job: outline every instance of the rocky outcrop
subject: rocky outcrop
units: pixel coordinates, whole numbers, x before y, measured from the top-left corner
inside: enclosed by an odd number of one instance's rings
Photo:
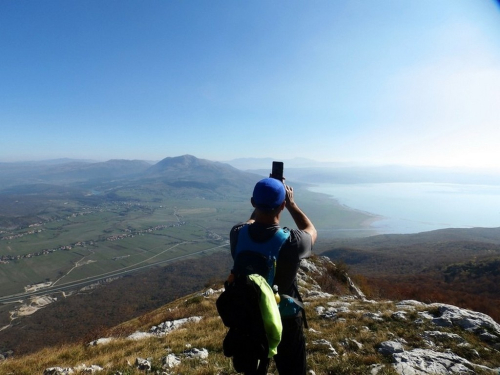
[[[387,355],[385,356],[392,355],[398,353],[404,352],[404,349],[403,344],[397,341],[385,341],[380,344],[378,348],[378,352],[383,355]]]
[[[395,306],[402,309],[391,314],[389,319],[407,319],[406,314],[409,310],[424,309],[417,314],[420,318],[410,324],[422,324],[422,319],[428,320],[437,327],[435,331],[424,331],[421,335],[426,345],[432,348],[416,348],[405,350],[405,338],[398,338],[380,343],[377,348],[377,352],[392,359],[394,369],[401,375],[458,374],[476,374],[475,368],[494,374],[500,373],[500,369],[487,367],[478,365],[448,350],[444,350],[439,343],[446,342],[454,342],[460,346],[468,346],[467,340],[459,334],[437,330],[441,328],[458,328],[466,332],[475,334],[482,340],[487,342],[497,349],[500,342],[498,333],[499,325],[487,315],[445,304],[426,304],[416,301],[401,301]],[[355,309],[354,302],[345,301],[328,302],[326,306],[316,306],[316,313],[324,319],[339,321],[339,314],[349,312]],[[358,307],[356,307],[363,317],[381,323],[387,319],[382,312],[360,312]],[[340,345],[353,347],[361,350],[363,346],[353,340],[345,339]],[[381,365],[373,367],[372,374],[376,374],[385,367]],[[324,345],[332,343],[320,342]],[[316,344],[321,344],[317,340]]]
[[[381,324],[390,320],[401,321],[416,327],[427,322],[432,323],[437,329],[423,331],[421,335],[423,341],[427,347],[415,348],[408,346],[404,337],[396,337],[392,340],[379,343],[376,348],[378,353],[391,359],[393,368],[401,375],[460,374],[476,374],[475,368],[487,373],[500,374],[500,368],[490,368],[476,364],[472,360],[464,358],[443,347],[442,343],[454,343],[459,347],[468,347],[467,340],[458,333],[446,332],[450,329],[461,330],[465,333],[472,333],[490,346],[494,350],[500,350],[500,325],[492,319],[488,315],[446,304],[426,304],[418,301],[408,300],[401,301],[394,305],[398,311],[373,311],[373,307],[378,303],[374,301],[367,301],[364,294],[355,292],[356,288],[350,287],[352,296],[336,297],[330,296],[318,290],[317,286],[313,285],[310,289],[303,291],[306,296],[306,300],[312,301],[319,298],[329,300],[325,305],[316,306],[315,310],[320,318],[344,324],[346,314],[356,312],[363,318]],[[345,338],[339,344],[352,350],[361,353],[363,348],[362,344],[349,338]],[[306,273],[321,273],[320,268],[306,260],[301,262],[301,269]],[[325,345],[331,353],[330,356],[334,356],[336,352],[332,342],[324,339],[313,341],[313,345]],[[380,364],[372,366],[371,373],[375,375],[384,369],[386,365]],[[410,322],[409,317],[413,311],[419,318]],[[365,311],[359,301],[363,301]],[[471,356],[479,359],[479,354]],[[474,353],[473,348],[468,351]],[[306,279],[307,275],[301,278]]]
[[[465,359],[453,353],[440,352],[427,349],[412,349],[414,350],[399,352],[393,354],[394,364],[396,371],[400,374],[408,375],[441,374],[475,374],[472,363]]]
[[[101,367],[96,365],[87,366],[84,364],[72,368],[66,368],[56,367],[48,368],[44,371],[43,375],[60,375],[81,374],[95,374],[105,370]]]
[[[402,338],[381,342],[376,349],[379,353],[392,359],[394,369],[402,375],[455,374],[476,374],[475,368],[494,374],[500,373],[500,369],[487,367],[478,365],[450,351],[438,350],[441,342],[453,342],[463,346],[468,346],[466,339],[458,334],[436,330],[434,331],[424,331],[421,336],[425,341],[426,345],[433,348],[414,348],[410,350],[404,350],[406,341]],[[454,306],[443,304],[426,304],[416,301],[402,301],[395,305],[403,310],[392,313],[390,319],[401,319],[406,310],[425,309],[417,315],[421,316],[413,324],[421,324],[421,319],[429,320],[438,328],[442,327],[447,328],[453,327],[461,329],[465,332],[474,333],[481,339],[490,343],[494,348],[498,348],[500,341],[498,334],[499,325],[487,315]],[[345,313],[354,309],[353,302],[342,301],[333,303],[329,302],[327,306],[316,307],[317,314],[324,319],[338,320],[341,312]],[[377,322],[384,322],[383,313],[365,312],[362,316]],[[346,338],[340,345],[354,345],[361,349],[361,345]],[[385,367],[381,365],[373,368],[372,375],[377,373]]]
[[[176,320],[162,322],[162,323],[156,326],[152,326],[148,332],[137,331],[133,333],[126,337],[126,339],[133,340],[139,340],[148,338],[153,337],[159,337],[164,336],[173,331],[179,328],[185,324],[189,322],[193,322],[198,323],[203,317],[197,316],[190,317]],[[117,339],[112,337],[107,337],[95,340],[89,343],[90,346],[94,346],[108,344]]]
[[[458,326],[465,330],[478,334],[486,341],[495,343],[496,342],[500,343],[500,324],[496,323],[492,318],[487,315],[482,313],[464,309],[455,306],[443,304],[437,304],[440,313],[432,320],[436,325],[445,327],[454,326]]]
[[[196,359],[204,361],[204,360],[208,359],[209,354],[207,349],[190,348],[178,355],[171,353],[162,358],[162,369],[169,370],[176,368],[182,363],[182,360],[187,360]],[[91,374],[96,374],[106,369],[96,365],[88,366],[83,364],[72,368],[54,367],[45,369],[42,375],[56,375]],[[151,372],[153,364],[153,358],[145,358],[137,357],[133,363],[128,364],[131,368],[135,368],[146,373]],[[116,372],[115,375],[124,375],[120,372]]]

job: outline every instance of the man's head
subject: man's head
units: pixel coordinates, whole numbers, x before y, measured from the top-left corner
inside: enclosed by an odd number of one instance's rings
[[[284,184],[279,180],[272,178],[266,178],[259,181],[254,187],[252,199],[252,204],[260,211],[268,213],[280,213],[279,209],[285,200],[286,196]]]

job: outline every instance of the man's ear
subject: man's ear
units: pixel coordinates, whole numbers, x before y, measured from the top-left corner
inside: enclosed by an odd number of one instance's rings
[[[286,200],[284,201],[283,202],[280,206],[280,211],[283,211],[285,209],[286,205]]]
[[[250,201],[251,201],[252,206],[255,208],[256,207],[255,204],[253,197],[252,197]]]

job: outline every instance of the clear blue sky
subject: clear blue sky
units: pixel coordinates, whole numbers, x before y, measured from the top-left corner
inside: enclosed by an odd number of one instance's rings
[[[500,7],[495,0],[372,0],[285,1],[105,0],[4,0],[0,2],[0,162],[60,158],[157,160],[186,153],[212,160],[228,160],[241,157],[308,158],[317,160],[424,165],[490,167],[500,165]]]

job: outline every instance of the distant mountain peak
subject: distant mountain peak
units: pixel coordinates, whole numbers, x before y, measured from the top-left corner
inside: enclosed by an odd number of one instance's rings
[[[188,166],[201,165],[207,165],[211,163],[217,163],[204,159],[200,159],[192,155],[187,154],[175,157],[167,157],[163,159],[155,165],[170,166],[177,166],[184,165]]]
[[[227,173],[232,173],[239,172],[236,168],[224,163],[198,158],[192,155],[187,154],[181,156],[165,158],[149,168],[147,174],[151,175],[158,174],[168,174],[175,173],[178,177],[185,176],[183,177],[190,176],[190,178],[206,178],[210,179],[220,177]]]

